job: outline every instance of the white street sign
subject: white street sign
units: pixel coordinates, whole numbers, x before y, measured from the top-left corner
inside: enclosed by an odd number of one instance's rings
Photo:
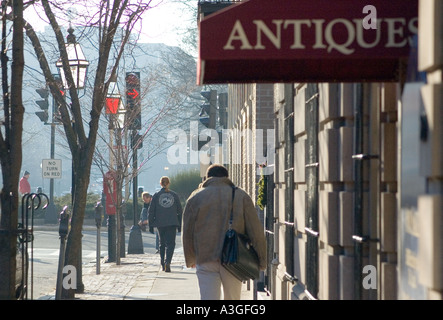
[[[42,162],[42,176],[43,178],[56,179],[60,179],[62,176],[62,160],[60,159],[43,159]]]

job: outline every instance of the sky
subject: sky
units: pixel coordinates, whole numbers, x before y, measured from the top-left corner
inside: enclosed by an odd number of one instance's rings
[[[186,23],[192,23],[192,17],[186,10],[182,10],[185,8],[182,2],[175,0],[157,0],[154,2],[159,4],[146,12],[142,18],[142,30],[140,36],[140,42],[145,43],[162,43],[173,46],[176,46],[180,44],[180,34],[177,30],[183,29]],[[45,26],[45,25],[32,8],[27,10],[25,10],[25,17],[37,31],[43,31]],[[195,5],[197,5],[197,0],[195,0]]]
[[[164,43],[168,45],[178,45],[180,41],[180,36],[177,31],[184,27],[184,23],[188,23],[192,18],[183,11],[184,6],[176,2],[166,1],[166,2],[159,5],[159,6],[148,11],[143,18],[143,30],[141,36],[142,42]]]

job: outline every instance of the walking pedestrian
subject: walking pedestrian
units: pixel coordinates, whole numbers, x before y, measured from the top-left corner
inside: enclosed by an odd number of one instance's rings
[[[152,197],[148,192],[143,192],[142,195],[142,199],[144,203],[143,206],[140,217],[140,221],[138,223],[142,231],[146,231],[146,230],[148,223],[148,210]]]
[[[22,195],[26,194],[31,193],[31,188],[30,184],[28,180],[30,176],[30,172],[29,172],[25,170],[23,175],[19,182],[19,191],[21,194]]]
[[[230,215],[232,204],[234,215],[232,228],[239,233],[246,234],[250,239],[258,255],[261,270],[266,269],[266,245],[264,231],[251,197],[243,189],[236,188],[234,201],[232,201],[232,189],[234,185],[228,176],[228,171],[223,165],[213,164],[207,170],[206,179],[196,191],[188,198],[183,215],[183,227],[182,240],[185,258],[187,267],[195,267],[199,285],[201,300],[219,300],[221,296],[221,287],[223,287],[224,300],[239,300],[241,296],[241,290],[242,282],[236,278],[221,265],[220,261],[225,234],[228,229]]]
[[[159,235],[159,245],[160,261],[162,266],[162,270],[166,272],[171,272],[170,266],[175,247],[176,232],[181,232],[182,207],[178,195],[173,191],[169,189],[170,183],[170,179],[164,175],[160,180],[161,190],[154,194],[148,210],[148,218],[150,227],[156,227]]]
[[[148,227],[149,227],[149,232],[156,235],[156,246],[155,244],[156,249],[156,253],[159,253],[159,237],[158,233],[157,228],[151,227],[153,226],[148,226],[148,213],[149,206],[152,199],[152,195],[147,192],[142,192],[142,197],[144,204],[141,214],[139,223],[138,223],[142,231],[146,231]]]
[[[156,253],[159,253],[159,235],[158,230],[156,227],[154,232],[154,229],[153,227],[152,231],[149,232],[154,233],[155,231],[156,238],[156,242],[155,246],[156,250]]]

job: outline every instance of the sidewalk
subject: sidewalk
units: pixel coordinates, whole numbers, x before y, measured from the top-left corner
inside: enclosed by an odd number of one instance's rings
[[[96,274],[96,265],[91,263],[83,267],[82,279],[85,288],[84,293],[75,295],[76,299],[85,300],[200,300],[198,284],[195,269],[185,268],[185,262],[182,247],[175,251],[171,264],[171,273],[167,273],[161,270],[158,254],[127,254],[125,258],[121,258],[121,264],[107,263],[102,262],[100,268],[100,274]],[[242,294],[242,300],[253,300],[252,281],[249,290],[247,283],[243,283]],[[54,299],[55,291],[52,296],[50,294],[49,299]]]

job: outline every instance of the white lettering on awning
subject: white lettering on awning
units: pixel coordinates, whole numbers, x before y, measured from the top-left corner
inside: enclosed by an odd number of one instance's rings
[[[325,23],[324,19],[292,19],[280,20],[276,19],[272,20],[272,26],[268,25],[262,20],[251,20],[255,26],[256,36],[256,42],[254,46],[244,28],[244,23],[237,19],[223,48],[225,50],[264,50],[268,48],[263,41],[266,37],[274,47],[279,50],[287,48],[294,50],[299,50],[306,49],[306,43],[302,42],[306,39],[306,33],[314,31],[315,41],[311,49],[325,50],[329,53],[337,51],[345,55],[351,55],[355,50],[355,45],[364,49],[373,48],[382,44],[386,48],[402,48],[412,43],[412,37],[406,37],[407,34],[416,34],[418,30],[418,18],[416,17],[407,22],[405,18],[389,18],[376,20],[377,27],[368,30],[363,23],[363,19],[356,19],[350,20],[342,18],[335,19]],[[340,30],[344,30],[345,34],[340,35],[344,39],[339,44],[336,30],[341,26]],[[380,44],[381,39],[381,35],[384,30],[387,34],[387,38],[386,43]],[[370,43],[365,40],[365,35],[371,36],[374,40]],[[281,41],[288,41],[288,39],[292,40],[287,45]]]

